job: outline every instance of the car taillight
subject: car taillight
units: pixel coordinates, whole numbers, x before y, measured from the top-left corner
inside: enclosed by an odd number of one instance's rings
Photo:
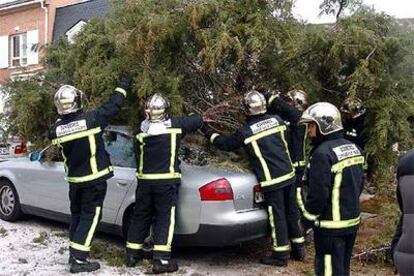
[[[253,187],[253,191],[254,193],[263,191],[261,190],[261,186],[262,185],[258,184]]]
[[[27,149],[25,145],[17,145],[15,148],[14,153],[17,154],[22,154],[27,152]]]
[[[215,201],[232,200],[234,199],[233,192],[231,185],[226,178],[220,178],[205,185],[199,188],[200,196],[202,201]]]

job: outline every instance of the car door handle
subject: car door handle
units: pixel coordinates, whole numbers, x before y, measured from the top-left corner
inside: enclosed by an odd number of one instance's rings
[[[128,185],[128,182],[126,181],[118,181],[117,184],[119,187],[124,187]]]

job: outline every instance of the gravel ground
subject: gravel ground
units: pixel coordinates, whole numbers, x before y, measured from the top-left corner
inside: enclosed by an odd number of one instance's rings
[[[25,220],[14,223],[10,223],[0,220],[0,275],[69,275],[67,263],[68,259],[67,240],[67,226],[62,224],[43,219],[30,217]],[[312,260],[312,246],[309,246],[309,255],[304,263],[291,261],[287,268],[278,268],[265,266],[258,263],[258,259],[265,254],[268,243],[268,239],[261,239],[237,247],[215,248],[177,248],[173,254],[180,266],[180,271],[174,275],[189,275],[193,276],[210,275],[224,275],[229,276],[252,275],[313,275]],[[123,257],[123,243],[120,238],[107,235],[99,234],[95,242],[100,248],[104,248],[105,252],[94,253],[108,261],[101,260],[102,270],[87,275],[144,275],[150,273],[151,265],[145,260],[141,266],[131,269],[124,266],[110,266],[108,263],[120,265]],[[391,268],[384,266],[366,266],[353,262],[353,275],[392,275]]]

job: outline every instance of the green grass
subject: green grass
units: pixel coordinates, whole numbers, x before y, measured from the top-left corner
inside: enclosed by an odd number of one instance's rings
[[[91,251],[91,256],[94,258],[106,261],[107,262],[109,266],[118,267],[122,267],[125,263],[125,249],[120,249],[119,247],[112,245],[106,243],[101,241],[95,241],[92,246]]]

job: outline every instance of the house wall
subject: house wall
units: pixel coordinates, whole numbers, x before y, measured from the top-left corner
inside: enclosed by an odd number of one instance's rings
[[[43,69],[41,64],[41,60],[44,56],[45,41],[47,45],[51,42],[52,38],[54,22],[55,18],[56,8],[78,2],[80,0],[45,0],[45,6],[48,11],[47,17],[44,9],[41,8],[41,4],[37,2],[26,6],[7,9],[0,12],[0,37],[9,36],[20,33],[36,30],[38,30],[38,42],[39,46],[38,57],[38,63],[24,67],[24,70],[31,72],[35,72]],[[22,68],[11,68],[10,63],[11,52],[9,48],[9,68],[0,68],[0,83],[9,79],[13,75],[22,72]],[[0,49],[0,55],[6,55],[7,49]],[[45,34],[45,24],[47,24],[47,34]],[[8,45],[10,49],[10,43]]]
[[[45,24],[44,13],[40,7],[40,3],[37,3],[26,7],[22,7],[18,9],[9,10],[5,11],[0,11],[0,36],[10,36],[16,34],[30,31],[35,30],[39,31],[38,43],[39,41],[39,50],[44,44],[44,28]],[[17,71],[22,71],[18,68],[9,68],[0,68],[0,82],[7,80],[10,76],[10,74]],[[42,67],[37,64],[26,67],[27,70],[34,70]],[[5,55],[7,49],[2,48],[4,49],[0,49],[0,55]],[[39,57],[43,56],[41,50],[39,53]],[[9,52],[9,59],[10,61],[11,51],[7,51]],[[10,47],[10,43],[8,46]]]

